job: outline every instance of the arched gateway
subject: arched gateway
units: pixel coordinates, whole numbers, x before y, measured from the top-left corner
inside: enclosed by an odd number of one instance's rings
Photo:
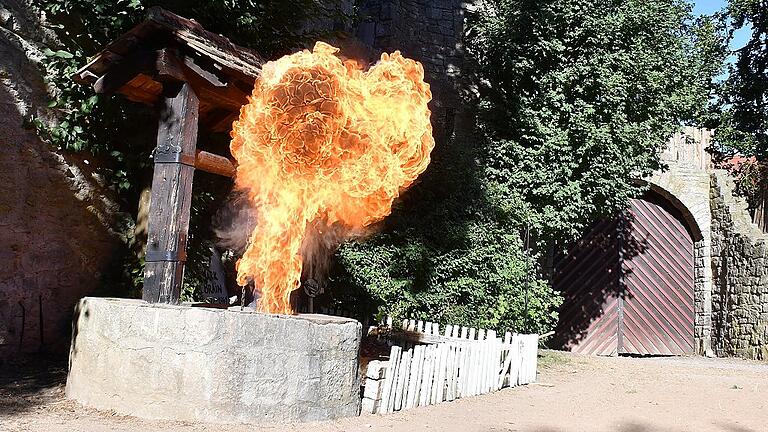
[[[648,185],[648,193],[632,201],[626,215],[594,223],[588,233],[556,259],[553,280],[555,287],[565,296],[555,340],[561,347],[579,352],[597,354],[689,354],[712,355],[713,283],[712,217],[710,198],[710,178],[711,162],[706,150],[712,132],[691,128],[687,128],[671,138],[661,157],[667,168],[637,182]]]

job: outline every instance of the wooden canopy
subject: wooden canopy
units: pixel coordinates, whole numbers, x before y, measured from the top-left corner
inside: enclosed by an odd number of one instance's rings
[[[235,45],[226,38],[208,31],[195,21],[181,17],[158,7],[149,8],[146,20],[115,40],[78,71],[73,78],[79,82],[92,85],[97,93],[119,93],[133,101],[154,105],[162,93],[163,83],[169,76],[189,82],[199,99],[199,127],[218,132],[228,132],[239,113],[240,107],[245,104],[264,63],[264,59],[251,49]],[[168,59],[172,56],[178,58],[178,64],[174,64]]]
[[[80,83],[91,85],[97,93],[120,93],[130,100],[154,106],[158,111],[157,141],[153,152],[154,170],[149,210],[147,247],[145,261],[143,299],[149,302],[178,303],[184,272],[193,180],[195,169],[231,177],[235,175],[235,166],[228,156],[209,153],[198,149],[198,129],[205,129],[215,132],[228,132],[254,86],[264,60],[252,50],[235,45],[225,38],[207,31],[194,21],[156,7],[149,9],[146,20],[115,40],[77,72],[73,78]]]

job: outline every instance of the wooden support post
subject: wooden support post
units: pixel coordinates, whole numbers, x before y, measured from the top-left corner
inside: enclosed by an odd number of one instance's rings
[[[180,295],[186,257],[186,246],[188,233],[198,125],[198,98],[188,83],[171,81],[164,84],[163,96],[157,135],[157,145],[154,156],[155,160],[150,207],[143,299],[152,303],[178,303]]]

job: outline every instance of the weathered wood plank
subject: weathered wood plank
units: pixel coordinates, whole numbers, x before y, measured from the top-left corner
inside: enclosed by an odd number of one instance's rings
[[[396,388],[396,392],[393,410],[394,411],[400,410],[404,408],[406,404],[408,377],[409,379],[412,360],[413,349],[409,349],[402,354]]]
[[[417,398],[417,406],[426,406],[430,395],[431,387],[431,375],[433,370],[434,358],[434,352],[436,345],[425,345],[424,361],[420,376],[416,378],[420,380],[419,391]],[[431,325],[429,327],[431,330]]]
[[[197,149],[195,159],[195,168],[210,173],[230,177],[234,177],[236,173],[236,166],[231,160],[226,157],[203,151]]]
[[[392,408],[394,404],[394,396],[397,380],[397,376],[399,369],[402,350],[400,346],[392,346],[390,352],[388,365],[385,374],[385,382],[381,397],[380,411],[378,412],[387,413],[392,412]]]
[[[420,382],[418,378],[420,375],[421,369],[421,365],[423,361],[424,345],[416,345],[413,350],[413,355],[411,363],[410,373],[407,380],[408,388],[404,409],[409,409],[415,407],[418,388]]]
[[[497,386],[497,389],[510,385],[509,371],[512,360],[512,352],[511,347],[505,349],[504,353],[505,353],[502,365],[499,374]],[[506,331],[504,338],[504,345],[511,345],[511,333]]]
[[[446,371],[447,376],[446,381],[446,387],[445,400],[451,401],[455,399],[456,380],[458,371],[455,360],[458,348],[454,345],[449,344],[448,349]]]
[[[190,159],[194,162],[198,129],[198,110],[199,102],[195,94],[187,83],[167,83],[164,90],[157,136],[157,146],[155,150],[155,164],[150,205],[144,287],[142,297],[149,302],[177,303],[179,299],[186,256],[186,241],[188,233],[194,166],[182,162]]]

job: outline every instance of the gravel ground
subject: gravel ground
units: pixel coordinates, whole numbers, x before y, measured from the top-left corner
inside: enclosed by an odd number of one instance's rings
[[[681,431],[768,432],[768,364],[734,359],[711,359],[696,357],[661,358],[606,358],[588,357],[543,350],[540,355],[540,373],[538,383],[485,395],[384,416],[374,415],[301,425],[262,426],[197,424],[146,420],[85,408],[63,397],[64,368],[56,363],[42,362],[21,367],[6,367],[0,375],[0,431],[85,431],[164,431],[178,432],[207,431],[226,432],[265,431],[312,432],[398,431],[494,432],[509,431],[534,432],[676,432]]]

